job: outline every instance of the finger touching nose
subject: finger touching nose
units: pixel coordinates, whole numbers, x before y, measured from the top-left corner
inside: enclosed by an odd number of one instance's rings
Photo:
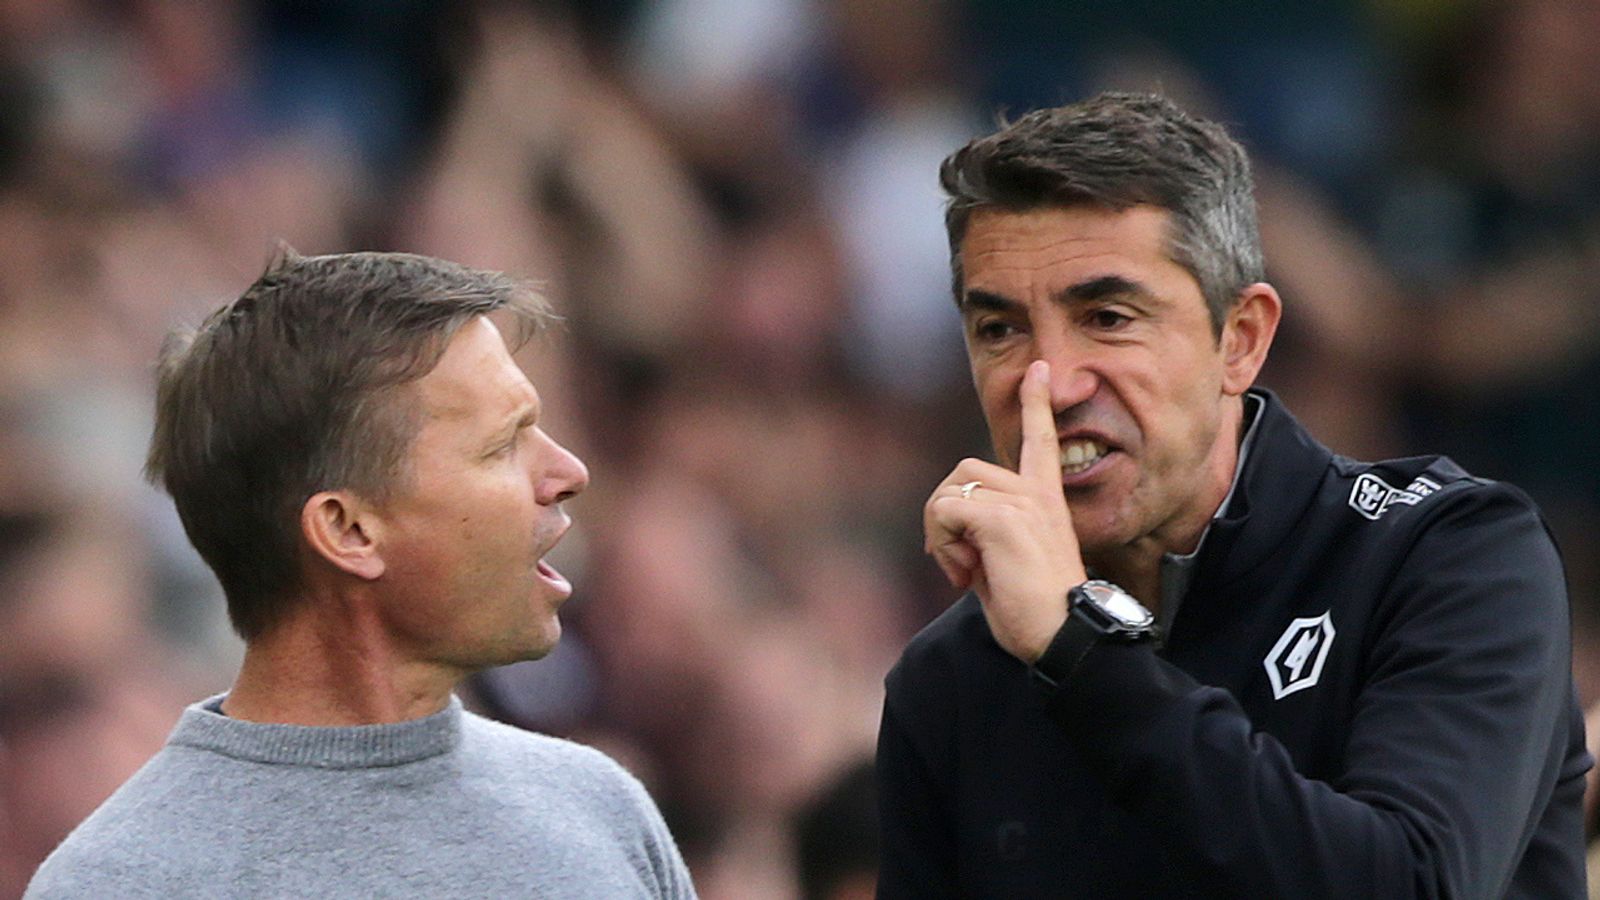
[[[1046,394],[1050,372],[1049,363],[1039,360],[1030,364],[1019,390],[1022,418],[1022,435],[1018,470],[1021,475],[1037,484],[1051,488],[1059,495],[1061,466],[1060,445],[1057,438],[1055,419]]]

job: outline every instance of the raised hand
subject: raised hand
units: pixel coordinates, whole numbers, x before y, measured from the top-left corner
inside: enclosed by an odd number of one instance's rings
[[[955,587],[975,590],[992,633],[1003,649],[1030,665],[1040,657],[1066,617],[1068,590],[1087,578],[1062,486],[1060,451],[1050,399],[1048,362],[1036,361],[1029,366],[1020,386],[1022,440],[1017,473],[983,460],[967,459],[958,464],[933,492],[924,508],[925,546]]]

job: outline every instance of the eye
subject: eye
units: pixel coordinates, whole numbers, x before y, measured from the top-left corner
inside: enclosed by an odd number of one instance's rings
[[[1000,319],[989,319],[977,322],[972,329],[973,336],[976,341],[982,343],[992,343],[1000,341],[1017,333],[1017,329],[1010,323]]]
[[[509,455],[515,452],[522,439],[523,429],[520,428],[512,433],[510,437],[496,448],[495,454],[500,456]]]
[[[1087,319],[1089,325],[1093,328],[1104,331],[1117,331],[1133,321],[1132,317],[1114,308],[1108,307],[1102,307],[1089,312]]]

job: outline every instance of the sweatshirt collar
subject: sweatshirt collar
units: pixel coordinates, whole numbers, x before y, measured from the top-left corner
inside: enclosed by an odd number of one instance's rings
[[[463,711],[460,700],[453,695],[444,709],[429,716],[397,723],[344,726],[312,726],[250,722],[228,717],[220,711],[225,693],[187,706],[169,740],[169,744],[210,751],[238,759],[273,764],[332,769],[368,768],[400,765],[444,754],[460,746]]]

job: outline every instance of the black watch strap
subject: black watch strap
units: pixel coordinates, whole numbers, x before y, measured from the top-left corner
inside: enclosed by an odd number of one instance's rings
[[[1077,669],[1090,652],[1099,644],[1104,636],[1080,617],[1069,614],[1045,651],[1032,666],[1032,673],[1051,688],[1059,688]]]

